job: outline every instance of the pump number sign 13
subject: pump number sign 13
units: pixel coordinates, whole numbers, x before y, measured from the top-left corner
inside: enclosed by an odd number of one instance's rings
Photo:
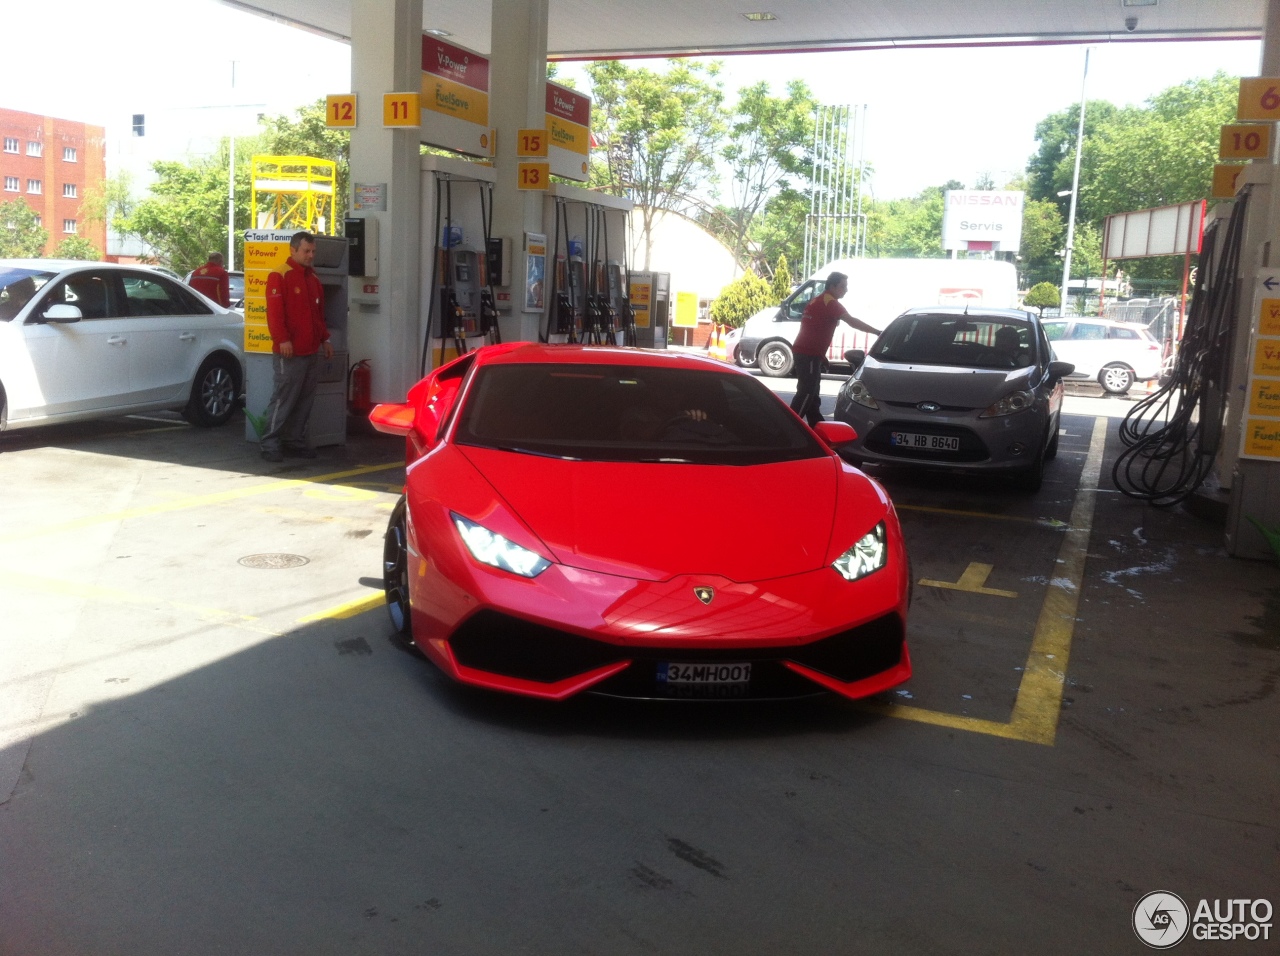
[[[517,185],[519,190],[546,190],[549,185],[550,168],[548,162],[522,162],[517,164]]]

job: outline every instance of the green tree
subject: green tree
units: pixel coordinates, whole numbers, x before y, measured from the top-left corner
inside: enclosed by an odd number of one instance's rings
[[[61,241],[54,250],[52,258],[94,261],[100,261],[102,257],[101,251],[88,240],[79,236],[69,236]]]
[[[772,96],[766,80],[741,89],[722,156],[729,170],[730,216],[733,223],[732,249],[740,262],[745,260],[747,242],[753,223],[772,197],[783,187],[795,188],[805,179],[812,164],[810,145],[813,140],[817,102],[808,86],[800,79],[787,83],[785,98]]]
[[[131,215],[121,221],[124,231],[140,238],[155,251],[156,257],[182,274],[205,263],[209,250],[223,248],[226,244],[227,157],[201,158],[190,164],[173,161],[158,161],[152,165],[158,178],[151,188],[151,196],[138,202]],[[237,225],[248,222],[248,204],[237,196]]]
[[[772,285],[774,295],[777,301],[781,302],[791,291],[794,280],[787,258],[784,254],[779,256],[774,271]]]
[[[942,248],[943,191],[964,187],[953,180],[940,187],[928,187],[915,198],[890,200],[872,203],[868,212],[868,254],[874,257],[941,258],[946,254]]]
[[[1040,282],[1030,289],[1024,299],[1024,306],[1037,309],[1042,317],[1044,308],[1049,307],[1056,307],[1060,305],[1060,289],[1049,282]]]
[[[40,217],[21,197],[7,202],[0,202],[0,258],[33,258],[42,256],[49,237],[48,233],[40,224]]]
[[[748,271],[722,289],[720,294],[711,304],[710,313],[712,321],[739,328],[755,313],[780,301],[770,284],[752,271]]]
[[[1039,144],[1038,151],[1028,159],[1026,174],[1027,199],[1051,201],[1057,205],[1064,221],[1069,211],[1069,198],[1057,196],[1059,192],[1070,189],[1074,172],[1074,154],[1079,122],[1079,104],[1050,115],[1039,122],[1035,130],[1035,138]],[[1085,126],[1085,139],[1087,144],[1118,111],[1114,105],[1105,101],[1090,101],[1086,103]]]
[[[1063,247],[1065,232],[1063,218],[1054,202],[1047,200],[1036,200],[1027,198],[1024,206],[1020,253],[1023,263],[1022,270],[1028,274],[1036,275],[1056,269],[1061,272],[1061,258],[1059,254]]]
[[[806,193],[793,189],[784,187],[767,201],[761,213],[753,222],[751,234],[752,243],[758,248],[758,256],[765,261],[773,261],[784,256],[789,257],[791,261],[802,261],[803,254],[806,218],[810,209],[810,199]]]
[[[716,78],[720,68],[718,63],[703,65],[693,61],[669,60],[667,71],[660,73],[644,68],[633,68],[616,61],[597,61],[585,68],[593,84],[592,128],[599,147],[591,168],[591,184],[614,194],[628,196],[640,207],[644,268],[649,268],[653,223],[659,212],[679,208],[685,195],[692,194],[711,176],[725,124],[720,113],[724,95]]]

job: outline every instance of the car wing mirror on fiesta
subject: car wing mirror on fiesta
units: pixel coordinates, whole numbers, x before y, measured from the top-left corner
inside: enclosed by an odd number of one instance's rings
[[[83,317],[80,309],[74,305],[64,304],[55,304],[48,308],[41,316],[42,321],[47,323],[66,324],[80,321]]]
[[[1061,379],[1073,373],[1075,369],[1074,364],[1061,361],[1052,361],[1049,366],[1048,371],[1049,377],[1053,379]]]
[[[855,373],[864,362],[866,355],[865,350],[859,349],[849,349],[844,352],[844,358],[850,365]]]

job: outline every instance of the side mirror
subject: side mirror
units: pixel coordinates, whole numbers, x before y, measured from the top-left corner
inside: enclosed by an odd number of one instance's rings
[[[852,349],[844,351],[844,357],[855,372],[863,363],[866,356],[865,350],[859,349]]]
[[[67,304],[55,304],[48,308],[41,316],[42,321],[50,323],[65,324],[79,321],[84,317],[78,307]]]
[[[831,421],[824,421],[817,424],[814,429],[817,434],[827,445],[833,449],[840,445],[847,444],[856,440],[858,436],[854,428],[847,423]]]
[[[1048,371],[1049,377],[1053,379],[1062,379],[1076,371],[1074,364],[1061,361],[1053,361],[1049,364]]]

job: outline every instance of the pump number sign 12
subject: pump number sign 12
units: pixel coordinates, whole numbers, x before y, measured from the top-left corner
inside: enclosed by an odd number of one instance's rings
[[[326,96],[326,126],[332,128],[351,128],[357,126],[356,94],[340,94]]]

